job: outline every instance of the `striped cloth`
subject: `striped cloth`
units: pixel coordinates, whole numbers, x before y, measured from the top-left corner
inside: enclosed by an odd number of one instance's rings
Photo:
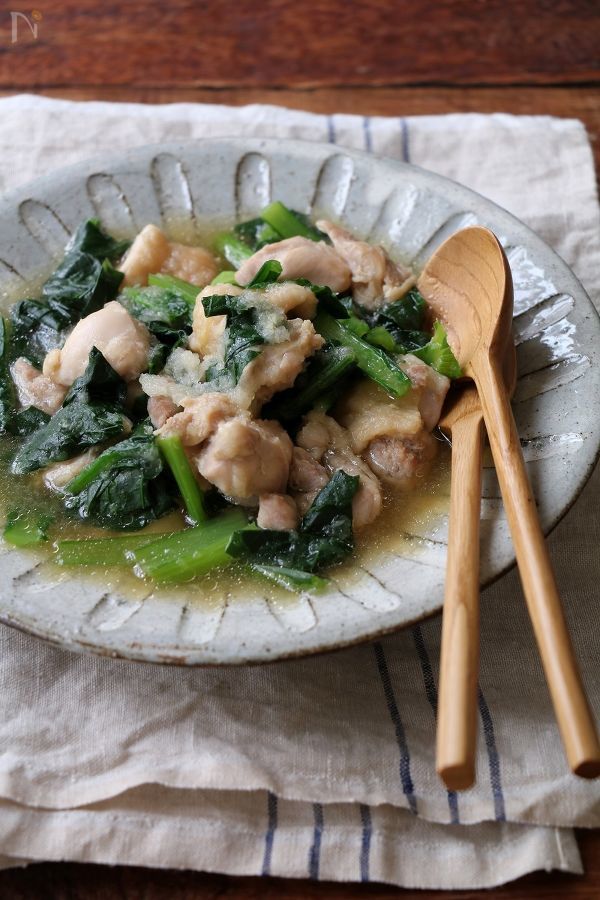
[[[178,670],[70,654],[0,627],[0,855],[5,866],[47,858],[355,881],[381,880],[416,887],[474,888],[495,885],[537,868],[581,871],[572,827],[600,824],[600,787],[568,774],[516,574],[510,573],[485,592],[482,607],[482,655],[479,694],[480,733],[476,787],[459,795],[445,790],[434,773],[434,748],[440,625],[435,619],[379,641],[334,654],[271,665],[230,670]],[[599,215],[590,147],[581,123],[540,117],[457,115],[403,119],[323,116],[265,106],[239,108],[177,104],[160,107],[95,103],[80,104],[29,97],[2,99],[0,188],[5,190],[53,168],[98,153],[156,141],[231,135],[294,137],[323,140],[417,163],[476,188],[526,221],[551,243],[575,270],[597,302],[600,298]],[[600,577],[598,505],[600,482],[597,474],[550,541],[582,669],[596,710],[600,709],[595,598]]]

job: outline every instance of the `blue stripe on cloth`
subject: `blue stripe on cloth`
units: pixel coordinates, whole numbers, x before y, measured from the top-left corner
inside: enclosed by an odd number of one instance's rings
[[[277,810],[277,799],[276,795],[269,791],[267,797],[267,810],[268,818],[267,827],[265,835],[265,844],[262,868],[262,875],[266,876],[271,874],[271,864],[274,836],[277,826],[277,821],[278,817]]]
[[[496,745],[492,716],[480,686],[478,686],[478,704],[484,733],[489,765],[490,778],[494,802],[495,817],[496,821],[506,821],[505,804],[502,786],[499,754]]]
[[[336,133],[334,119],[333,115],[328,115],[327,118],[328,142],[334,144],[336,143]]]
[[[409,136],[408,123],[406,119],[402,118],[400,121],[401,141],[402,159],[405,162],[409,163],[410,161]]]
[[[426,695],[432,709],[434,715],[434,719],[437,719],[437,715],[438,695],[430,659],[427,650],[421,629],[418,625],[413,628],[413,636],[422,671]],[[459,824],[460,821],[459,816],[458,799],[456,791],[448,791],[447,795],[451,824]]]
[[[362,829],[360,856],[360,876],[361,882],[368,882],[370,879],[370,852],[372,832],[372,827],[371,812],[369,806],[361,804],[359,806]]]
[[[371,125],[371,121],[369,116],[363,116],[363,129],[365,149],[369,153],[373,151],[372,140]]]
[[[416,814],[417,810],[417,803],[410,771],[410,757],[403,725],[400,716],[387,665],[383,648],[380,642],[376,642],[373,646],[374,652],[388,710],[394,726],[396,739],[400,755],[399,771],[403,792],[407,798],[410,810]]]
[[[320,857],[322,836],[324,825],[323,806],[319,803],[313,803],[314,824],[313,841],[309,853],[309,860],[308,864],[309,878],[316,880],[319,878]]]

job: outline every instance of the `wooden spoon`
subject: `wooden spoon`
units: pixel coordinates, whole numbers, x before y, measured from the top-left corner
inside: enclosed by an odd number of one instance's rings
[[[504,382],[502,369],[511,332],[512,312],[512,280],[509,266],[500,244],[491,231],[476,225],[456,233],[443,244],[429,261],[418,282],[419,288],[430,306],[446,327],[449,341],[466,375],[474,380],[480,397],[489,440],[511,531],[524,592],[568,761],[575,774],[590,778],[600,776],[600,742],[579,673],[523,458],[517,431]]]
[[[483,413],[476,387],[471,383],[463,383],[452,388],[447,398],[439,424],[441,430],[452,437],[451,492],[440,667],[437,727],[436,769],[449,790],[463,790],[474,784],[477,725],[477,689],[479,661],[479,539],[482,453],[484,434]],[[516,356],[514,344],[511,340],[505,362],[504,381],[511,396],[516,386]]]

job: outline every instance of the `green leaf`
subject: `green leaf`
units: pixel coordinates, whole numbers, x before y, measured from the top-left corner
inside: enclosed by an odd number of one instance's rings
[[[80,517],[112,529],[141,529],[174,507],[173,492],[170,480],[163,475],[163,462],[152,434],[142,431],[109,448],[93,461],[66,486],[64,502],[67,509],[77,510]]]
[[[268,285],[277,281],[282,272],[282,265],[278,260],[266,260],[261,266],[256,274],[247,285],[247,289],[251,289]]]
[[[260,354],[260,345],[265,344],[265,338],[258,329],[256,319],[256,308],[247,306],[241,297],[232,295],[212,295],[201,299],[207,317],[218,315],[227,315],[226,346],[223,367],[217,374],[225,372],[230,374],[235,384],[237,384],[246,366]]]
[[[233,230],[234,235],[238,238],[251,249],[253,253],[257,251],[267,244],[279,242],[282,238],[281,234],[260,218],[256,218],[236,225]]]
[[[102,230],[99,219],[91,219],[82,223],[74,233],[66,248],[66,255],[74,251],[90,254],[101,261],[106,258],[113,260],[123,255],[132,243],[128,240],[116,240]]]
[[[284,239],[296,236],[301,236],[316,241],[322,240],[324,236],[320,231],[310,224],[305,216],[289,209],[279,201],[275,201],[263,209],[260,214],[260,218],[273,228]]]
[[[333,347],[328,345],[314,354],[304,371],[297,378],[292,389],[281,392],[261,412],[262,418],[274,418],[289,422],[299,418],[319,403],[325,395],[341,382],[357,362],[353,351],[345,347]]]
[[[237,286],[236,277],[236,272],[231,270],[224,270],[216,275],[211,282],[211,285],[224,284],[228,284]]]
[[[231,232],[227,232],[217,236],[214,241],[214,247],[216,252],[226,260],[235,270],[239,269],[243,262],[253,255],[253,250]]]
[[[13,413],[8,421],[7,430],[10,433],[17,436],[25,436],[31,434],[45,424],[50,421],[50,416],[33,406],[30,406]]]
[[[8,323],[6,319],[0,316],[0,433],[4,432],[10,428],[10,424],[13,414],[15,400],[14,393],[14,388],[9,369],[9,338]]]
[[[127,394],[127,384],[115,370],[96,347],[92,347],[84,373],[74,381],[64,399],[62,406],[66,407],[76,401],[88,404],[98,402],[123,407]]]
[[[47,533],[48,528],[54,517],[47,515],[34,515],[27,511],[12,509],[8,514],[3,534],[4,540],[16,547],[24,547],[33,546],[48,540]]]
[[[319,308],[323,309],[336,318],[348,318],[349,314],[347,306],[344,302],[345,299],[331,290],[328,286],[315,285],[305,278],[295,279],[295,283],[310,289],[318,300]]]
[[[337,470],[326,486],[320,491],[302,520],[297,531],[279,531],[263,529],[241,531],[234,534],[227,548],[228,553],[237,558],[242,558],[254,564],[295,569],[311,573],[341,561],[352,552],[354,545],[352,526],[352,501],[359,485],[359,478]]]
[[[277,567],[251,563],[250,568],[270,581],[290,591],[295,592],[301,590],[305,592],[315,592],[323,590],[329,586],[329,581],[326,579],[302,570],[285,567]]]
[[[393,397],[402,397],[411,387],[411,380],[383,350],[372,346],[364,340],[353,333],[344,321],[336,320],[324,312],[319,312],[315,321],[315,329],[330,342],[347,347],[355,353],[356,365],[370,378],[381,386]]]
[[[412,351],[414,355],[429,365],[441,374],[453,379],[461,377],[462,373],[461,368],[448,343],[445,330],[441,322],[437,321],[434,327],[434,332],[429,342],[423,348]]]

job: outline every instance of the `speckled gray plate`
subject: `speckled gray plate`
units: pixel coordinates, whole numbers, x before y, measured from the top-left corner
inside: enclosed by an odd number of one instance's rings
[[[600,440],[600,369],[597,364],[600,324],[589,298],[568,268],[533,232],[497,206],[461,186],[417,168],[326,145],[294,141],[212,140],[200,143],[153,146],[84,163],[53,174],[7,196],[0,203],[0,287],[6,299],[59,256],[71,231],[81,220],[96,214],[112,233],[132,235],[148,222],[176,228],[183,240],[201,226],[250,217],[273,198],[281,199],[293,208],[334,217],[367,239],[387,243],[400,260],[421,267],[439,243],[455,230],[477,222],[492,228],[504,243],[513,272],[519,373],[514,409],[544,528],[548,532],[576,498],[595,464]],[[401,555],[388,554],[361,571],[351,585],[311,597],[303,596],[279,603],[265,599],[257,582],[249,585],[246,597],[236,600],[217,594],[203,603],[190,603],[175,592],[171,597],[142,590],[122,595],[98,583],[44,563],[41,557],[2,546],[1,620],[66,647],[141,660],[194,665],[262,661],[338,647],[402,627],[439,609],[443,595],[446,522],[442,520],[406,537]],[[493,468],[484,472],[481,580],[486,584],[514,562]]]

